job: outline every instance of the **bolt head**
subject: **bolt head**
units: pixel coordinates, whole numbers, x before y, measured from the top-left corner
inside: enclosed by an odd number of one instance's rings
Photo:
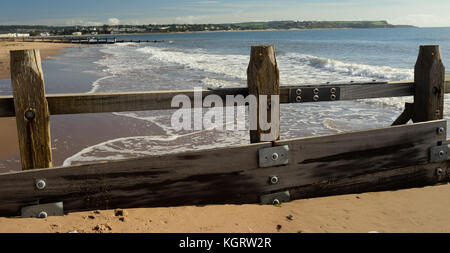
[[[315,95],[318,95],[319,93],[319,89],[317,88],[315,88],[313,92],[314,92]]]
[[[302,102],[302,97],[301,96],[297,96],[296,99],[296,100],[298,103]]]
[[[332,94],[330,98],[331,98],[332,101],[336,100],[336,95]]]
[[[335,94],[336,92],[336,88],[331,88],[330,91],[331,94]]]
[[[441,156],[441,157],[445,155],[445,153],[442,149],[440,152],[439,150],[439,156]]]
[[[41,179],[36,182],[36,187],[38,190],[42,190],[45,189],[46,185],[46,182],[43,180]]]
[[[48,217],[48,214],[45,212],[43,211],[38,214],[38,218],[39,218],[43,219]]]
[[[315,102],[319,101],[319,96],[317,95],[316,94],[313,98],[313,99]]]
[[[25,113],[24,115],[26,119],[31,121],[32,120],[35,118],[36,114],[34,110],[32,109],[28,109]]]
[[[441,127],[439,128],[438,128],[437,132],[438,130],[438,134],[443,134],[445,132],[445,128]]]
[[[277,184],[279,181],[279,179],[275,176],[271,176],[270,179],[270,183],[273,185]]]
[[[272,160],[276,161],[276,159],[277,161],[279,157],[278,153],[273,153],[272,156]]]
[[[443,171],[441,168],[437,168],[436,171],[436,175],[438,176],[442,175]]]
[[[302,94],[302,90],[301,89],[297,89],[296,92],[296,94],[300,96]]]
[[[273,201],[273,205],[279,205],[281,203],[278,199],[274,199]]]

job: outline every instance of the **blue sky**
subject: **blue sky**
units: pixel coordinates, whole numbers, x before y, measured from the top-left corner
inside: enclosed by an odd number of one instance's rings
[[[409,24],[426,27],[450,26],[450,0],[314,0],[280,0],[276,1],[256,0],[130,0],[74,0],[70,1],[56,0],[1,0],[0,17],[0,24],[6,25],[11,24],[77,25],[125,24],[180,23],[221,23],[251,21],[289,20],[386,20],[394,24]]]

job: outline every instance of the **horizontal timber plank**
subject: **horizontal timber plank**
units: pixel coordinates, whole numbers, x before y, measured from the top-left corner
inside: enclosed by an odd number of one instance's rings
[[[160,91],[136,92],[96,93],[63,94],[47,95],[46,97],[51,115],[68,114],[95,113],[135,111],[160,110],[175,109],[171,107],[172,98],[177,95],[187,95],[193,102],[194,94],[193,90],[181,90],[177,91]],[[412,96],[414,83],[415,82],[402,82],[355,84],[317,85],[307,85],[301,87],[339,87],[341,94],[340,100],[348,100],[389,97]],[[223,98],[228,95],[240,95],[247,96],[248,92],[247,88],[222,88],[224,89],[204,90],[203,97],[213,94],[218,95]],[[14,117],[14,106],[12,96],[0,96],[0,117]],[[290,103],[290,98],[289,93],[290,89],[298,86],[285,86],[280,88],[280,103]],[[450,80],[446,80],[446,92],[450,94]]]
[[[430,179],[429,148],[445,140],[446,134],[438,134],[436,129],[440,127],[446,128],[446,121],[441,120],[409,125],[334,135],[279,141],[277,145],[289,145],[289,164],[277,167],[258,168],[258,149],[270,147],[272,143],[261,143],[242,146],[146,157],[112,162],[0,174],[0,216],[17,216],[21,207],[31,205],[63,201],[65,212],[97,209],[128,208],[206,204],[232,204],[257,203],[260,195],[283,190],[290,189],[294,197],[312,197],[332,194],[351,193],[355,191],[362,192],[384,186],[391,186],[397,183],[410,187],[437,182]],[[36,190],[34,184],[38,179],[45,179],[47,185],[44,190]],[[269,177],[276,175],[279,179],[278,184],[273,185],[269,184]],[[393,177],[393,182],[382,184],[398,171],[401,176]],[[315,190],[318,185],[325,185],[322,191]],[[426,172],[416,172],[425,168]],[[366,175],[377,175],[372,177]]]

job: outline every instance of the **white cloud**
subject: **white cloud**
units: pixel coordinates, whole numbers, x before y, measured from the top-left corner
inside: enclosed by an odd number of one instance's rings
[[[433,27],[446,26],[450,26],[450,17],[443,17],[434,15],[426,14],[412,14],[410,15],[402,16],[394,18],[389,19],[390,22],[394,24],[406,24],[424,27]]]
[[[109,18],[107,23],[110,25],[118,25],[120,24],[120,20],[117,18]]]

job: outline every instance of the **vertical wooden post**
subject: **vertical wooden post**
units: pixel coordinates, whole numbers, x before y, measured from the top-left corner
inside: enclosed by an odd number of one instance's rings
[[[414,111],[412,116],[413,122],[421,122],[442,119],[443,117],[445,86],[445,68],[442,61],[439,45],[431,45],[429,46],[420,46],[420,49],[417,61],[415,67],[415,78]]]
[[[271,116],[271,107],[276,105],[271,102],[271,95],[280,95],[279,75],[279,71],[275,55],[275,50],[273,45],[268,46],[252,46],[251,49],[250,62],[247,71],[247,78],[249,93],[251,95],[255,95],[258,101],[257,130],[251,130],[250,135],[251,143],[255,143],[263,141],[275,141],[280,139],[280,115],[279,104],[274,108],[278,108],[277,115],[274,119]],[[259,101],[259,95],[267,95],[268,106],[267,107],[267,122],[271,122],[272,126],[276,126],[275,129],[271,129],[267,131],[262,131],[260,126]],[[262,140],[262,134],[269,132],[272,133],[273,138],[269,140]]]
[[[10,55],[11,63],[11,80],[13,92],[15,112],[17,125],[20,151],[21,155],[22,169],[26,170],[52,167],[52,161],[50,131],[50,119],[47,101],[45,97],[45,92],[44,81],[39,50],[31,50],[11,51]]]

